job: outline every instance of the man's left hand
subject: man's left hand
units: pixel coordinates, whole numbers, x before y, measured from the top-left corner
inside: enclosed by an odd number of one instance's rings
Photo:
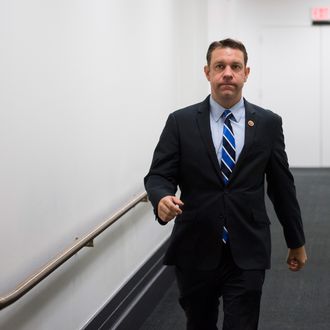
[[[287,260],[287,264],[289,265],[289,269],[292,271],[298,271],[303,268],[307,260],[307,256],[306,254],[305,247],[304,246],[297,248],[293,249],[289,249]]]

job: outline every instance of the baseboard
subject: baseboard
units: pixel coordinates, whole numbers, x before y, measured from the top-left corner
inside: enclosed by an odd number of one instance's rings
[[[166,241],[142,267],[137,272],[131,279],[83,329],[86,330],[137,330],[151,313],[164,294],[174,281],[174,273],[171,267],[164,266],[162,262],[165,251],[167,247],[168,241]]]

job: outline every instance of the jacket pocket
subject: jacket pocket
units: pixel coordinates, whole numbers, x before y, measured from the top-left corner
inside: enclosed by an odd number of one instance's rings
[[[181,215],[178,215],[175,220],[175,223],[185,223],[194,222],[196,217],[196,211],[194,211],[184,210]]]
[[[263,224],[267,224],[267,225],[271,224],[270,220],[266,212],[266,210],[262,210],[254,208],[252,208],[252,212],[253,218],[256,223]]]

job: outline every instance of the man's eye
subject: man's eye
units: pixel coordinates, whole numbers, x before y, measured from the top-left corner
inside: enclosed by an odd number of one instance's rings
[[[233,70],[238,71],[242,68],[242,66],[238,64],[234,64],[232,67]]]
[[[216,70],[223,70],[224,69],[224,65],[222,64],[217,64],[215,67]]]

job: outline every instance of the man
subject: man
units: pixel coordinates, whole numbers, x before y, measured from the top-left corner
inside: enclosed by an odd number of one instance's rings
[[[187,329],[209,330],[217,328],[219,297],[223,299],[224,318],[223,330],[242,330],[257,329],[258,324],[261,294],[266,269],[270,268],[270,252],[271,248],[269,219],[266,213],[264,197],[265,177],[267,181],[267,191],[283,229],[288,251],[287,262],[290,270],[297,271],[303,267],[307,259],[304,246],[305,241],[300,211],[296,196],[293,178],[289,170],[285,149],[281,118],[272,112],[250,103],[242,97],[242,90],[250,72],[247,62],[248,58],[245,47],[241,42],[229,39],[210,44],[207,54],[207,64],[203,69],[211,87],[211,95],[201,102],[170,114],[155,151],[150,170],[145,179],[145,186],[159,222],[164,225],[175,218],[175,223],[164,262],[168,265],[174,265],[180,293],[180,303],[187,317]],[[175,196],[178,185],[181,191],[180,199]]]

